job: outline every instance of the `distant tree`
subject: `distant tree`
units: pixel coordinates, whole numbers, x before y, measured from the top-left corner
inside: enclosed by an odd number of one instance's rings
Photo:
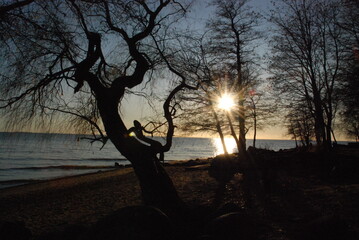
[[[270,69],[273,74],[275,83],[281,97],[286,99],[286,106],[296,106],[295,102],[300,102],[305,98],[306,104],[302,107],[306,107],[310,113],[315,124],[315,136],[317,144],[327,149],[331,147],[333,121],[335,117],[337,106],[339,102],[337,93],[341,80],[339,71],[343,63],[345,49],[340,43],[342,35],[342,31],[336,23],[338,19],[339,11],[338,6],[334,0],[328,1],[301,0],[297,1],[283,0],[279,2],[275,1],[276,8],[272,15],[271,21],[276,25],[277,29],[273,37],[272,46],[273,57],[270,65]]]
[[[344,82],[340,90],[341,100],[342,98],[343,107],[341,111],[341,115],[344,122],[346,132],[349,137],[354,137],[357,142],[359,139],[359,108],[358,104],[359,98],[359,56],[357,59],[355,56],[355,48],[351,60],[348,59],[346,67],[343,71]]]
[[[72,116],[88,126],[94,132],[94,139],[105,143],[109,139],[123,156],[130,161],[139,180],[144,203],[160,207],[181,207],[182,203],[170,179],[159,161],[171,146],[175,127],[173,121],[177,106],[174,102],[175,96],[180,90],[190,87],[181,79],[172,89],[163,103],[163,112],[166,122],[166,143],[162,144],[145,136],[144,132],[149,130],[136,119],[132,127],[126,126],[119,111],[123,98],[132,92],[135,87],[146,81],[152,80],[151,73],[158,68],[164,68],[162,54],[157,50],[154,37],[165,24],[166,20],[177,21],[184,13],[187,6],[171,0],[151,1],[132,0],[128,1],[109,1],[105,0],[93,1],[68,0],[64,1],[18,1],[11,4],[5,0],[1,3],[1,58],[2,62],[0,79],[1,103],[2,114],[13,123],[17,120],[30,124],[31,120],[48,117],[52,118],[55,114]],[[5,11],[4,8],[20,5]],[[133,132],[137,137],[132,137]]]
[[[277,105],[272,97],[270,97],[271,92],[267,88],[266,91],[262,90],[258,90],[254,89],[249,90],[247,99],[246,103],[247,109],[248,114],[246,123],[248,131],[252,128],[253,130],[253,143],[252,145],[255,149],[256,145],[257,135],[257,131],[262,129],[274,123],[275,114],[277,113]]]
[[[256,148],[256,143],[258,124],[258,104],[261,98],[261,95],[256,95],[252,94],[254,95],[250,95],[249,99],[250,113],[251,116],[253,120],[253,147]]]
[[[346,45],[347,52],[344,66],[341,70],[341,72],[344,82],[340,90],[340,94],[343,105],[341,112],[345,127],[348,136],[353,137],[359,142],[359,104],[358,106],[359,98],[359,2],[352,0],[343,0],[341,6],[341,16],[337,24],[345,31],[345,38],[342,39],[342,44]]]
[[[296,129],[296,125],[295,122],[291,121],[289,121],[286,125],[287,131],[287,135],[292,137],[290,138],[293,139],[295,142],[295,146],[298,147],[298,138]]]
[[[359,46],[359,11],[358,13],[359,6],[359,2],[356,0],[342,0],[338,1],[338,8],[340,11],[340,17],[337,23],[343,30],[348,33],[348,34],[345,39],[342,39],[347,46],[351,49],[352,49],[353,45],[357,47]]]
[[[208,23],[209,34],[211,38],[209,45],[211,50],[210,54],[212,59],[217,62],[218,69],[228,69],[233,81],[229,83],[230,87],[236,96],[238,106],[235,115],[238,119],[239,131],[238,137],[239,141],[239,153],[242,154],[246,151],[246,130],[245,121],[246,119],[245,104],[247,88],[250,86],[252,78],[251,78],[255,56],[254,50],[256,40],[262,37],[256,29],[259,23],[260,16],[251,9],[247,0],[228,0],[222,1],[218,0],[214,0],[210,3],[215,9],[215,16]]]
[[[310,146],[311,141],[315,135],[314,122],[310,112],[308,112],[308,109],[300,104],[296,106],[291,108],[286,116],[286,123],[288,131],[288,134],[291,135],[296,142],[299,141],[301,142],[301,145],[306,147]]]

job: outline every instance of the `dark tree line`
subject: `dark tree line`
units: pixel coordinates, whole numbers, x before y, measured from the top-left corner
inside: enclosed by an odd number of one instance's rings
[[[359,107],[358,103],[359,99],[359,2],[354,0],[347,0],[349,1],[344,1],[341,20],[338,24],[346,32],[346,38],[342,41],[347,47],[347,60],[342,73],[344,82],[340,90],[340,94],[343,104],[343,108],[341,112],[344,122],[344,128],[349,136],[354,137],[356,141],[359,141]]]
[[[313,135],[317,145],[325,149],[330,149],[334,136],[333,126],[341,103],[345,102],[346,96],[339,94],[345,80],[342,75],[347,71],[348,57],[348,51],[353,45],[357,45],[354,40],[358,36],[352,32],[353,28],[348,26],[349,31],[342,27],[350,22],[344,19],[345,13],[354,4],[346,1],[318,1],[306,0],[296,1],[284,0],[279,3],[273,13],[271,20],[276,26],[276,30],[272,45],[273,58],[270,65],[276,87],[284,103],[284,107],[289,110],[291,132],[301,132],[305,139]],[[310,119],[304,123],[309,124],[306,128],[297,122],[297,129],[293,131],[293,121],[299,118],[302,122],[307,118],[309,113]],[[354,21],[352,18],[352,26],[358,25]],[[358,123],[357,119],[351,122]]]

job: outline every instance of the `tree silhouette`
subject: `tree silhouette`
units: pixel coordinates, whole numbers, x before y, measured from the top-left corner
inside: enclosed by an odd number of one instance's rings
[[[187,6],[171,0],[151,1],[134,0],[130,1],[82,1],[69,0],[65,1],[19,1],[17,6],[10,8],[1,7],[1,40],[3,45],[1,57],[4,61],[1,78],[1,107],[11,123],[36,121],[41,118],[68,115],[86,125],[94,134],[94,140],[105,143],[109,139],[120,153],[130,161],[139,180],[144,203],[159,207],[181,207],[182,203],[169,177],[158,160],[171,148],[174,131],[173,117],[176,112],[176,106],[173,102],[175,95],[184,88],[190,87],[182,80],[171,90],[163,104],[163,112],[166,122],[166,143],[162,144],[144,136],[143,131],[151,131],[135,119],[133,127],[127,127],[119,111],[124,97],[145,81],[151,81],[151,72],[164,66],[161,53],[157,51],[154,36],[167,21],[176,21],[185,13]],[[132,131],[137,137],[131,137]]]
[[[343,63],[344,49],[340,43],[342,36],[341,30],[336,23],[339,15],[338,8],[334,1],[292,1],[282,0],[277,6],[276,10],[273,12],[271,20],[277,27],[272,43],[272,49],[273,55],[270,67],[274,77],[273,78],[281,97],[286,99],[287,106],[295,106],[294,102],[301,102],[304,98],[306,102],[305,106],[311,114],[315,124],[315,137],[318,145],[326,149],[330,149],[332,138],[332,128],[338,104],[337,90],[341,81],[339,71]]]
[[[344,82],[340,90],[340,94],[343,104],[343,108],[341,112],[344,122],[346,131],[349,136],[354,137],[359,142],[359,110],[358,106],[359,96],[359,29],[359,5],[358,1],[349,0],[342,3],[341,8],[341,16],[338,25],[345,31],[345,36],[341,42],[346,46],[347,52],[345,62],[345,66],[341,72]]]
[[[239,130],[238,134],[239,146],[239,154],[242,155],[246,150],[246,134],[247,130],[245,124],[246,117],[245,102],[247,89],[251,84],[251,76],[254,57],[255,41],[262,36],[255,28],[259,23],[260,16],[249,8],[247,0],[236,1],[230,0],[221,1],[215,0],[211,2],[215,9],[215,17],[209,21],[208,26],[210,31],[211,39],[210,44],[212,57],[216,60],[219,68],[226,67],[234,78],[231,84],[237,97],[237,110],[236,116],[238,119]]]
[[[305,147],[309,147],[311,142],[311,140],[314,136],[314,124],[313,119],[308,111],[308,110],[303,104],[305,105],[305,101],[301,103],[300,104],[299,102],[297,106],[290,108],[288,113],[286,116],[286,122],[288,130],[288,134],[292,136],[294,140],[299,141],[301,142],[301,146]]]
[[[267,88],[262,89],[258,87],[254,87],[249,91],[246,103],[248,115],[247,116],[247,121],[246,123],[248,131],[252,128],[253,134],[253,142],[252,147],[256,148],[257,131],[263,129],[268,126],[273,125],[275,116],[278,113],[277,108],[277,104],[273,101],[274,99],[270,95],[272,91]]]

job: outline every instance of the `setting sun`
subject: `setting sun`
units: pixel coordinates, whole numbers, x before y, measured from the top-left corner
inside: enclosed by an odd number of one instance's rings
[[[235,105],[234,100],[232,96],[228,94],[226,94],[222,95],[219,99],[218,104],[218,108],[223,109],[227,111],[228,111]]]

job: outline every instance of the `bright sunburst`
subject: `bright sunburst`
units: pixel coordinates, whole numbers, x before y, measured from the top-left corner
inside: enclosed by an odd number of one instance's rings
[[[235,140],[232,138],[224,138],[225,143],[227,150],[229,154],[233,153],[237,151],[237,146]],[[214,154],[215,156],[220,154],[224,154],[224,151],[222,143],[220,138],[212,138],[212,142],[214,146],[215,151]]]
[[[226,93],[227,94],[223,94],[219,99],[218,104],[218,108],[223,109],[227,111],[228,111],[235,105],[234,100],[232,96]]]

